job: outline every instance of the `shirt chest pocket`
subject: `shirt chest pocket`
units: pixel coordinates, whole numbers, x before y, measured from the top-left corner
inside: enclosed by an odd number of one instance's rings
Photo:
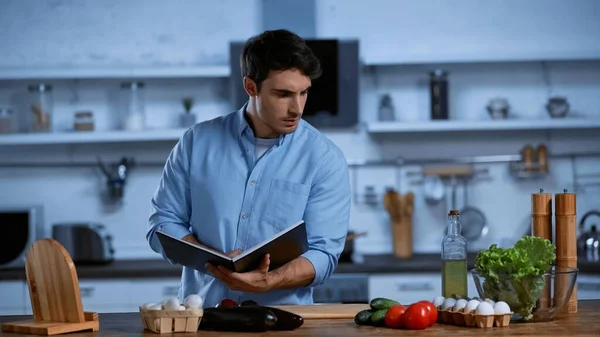
[[[269,194],[267,198],[267,203],[263,219],[271,225],[280,230],[284,229],[296,222],[302,220],[308,198],[310,191],[310,186],[280,179],[273,179],[269,188]]]

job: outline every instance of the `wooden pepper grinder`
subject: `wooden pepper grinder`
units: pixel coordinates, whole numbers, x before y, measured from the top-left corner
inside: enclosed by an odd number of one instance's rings
[[[549,240],[551,243],[553,241],[552,234],[552,194],[548,193],[544,193],[542,188],[539,193],[533,193],[531,197],[531,219],[532,235]],[[540,308],[549,308],[551,296],[550,289],[551,291],[550,284],[546,284],[542,292],[540,299]]]
[[[555,194],[556,239],[556,267],[577,268],[577,239],[576,232],[577,228],[576,223],[576,194],[567,192],[566,188],[563,193],[559,193]],[[569,284],[569,279],[568,275],[557,275],[555,277],[555,284],[554,299],[561,302],[567,295]],[[578,309],[577,302],[577,285],[575,284],[571,295],[561,313],[576,313]]]
[[[534,171],[534,151],[532,146],[531,145],[527,145],[523,148],[522,153],[522,158],[524,166],[525,171]]]
[[[547,148],[546,146],[542,144],[537,147],[537,159],[539,167],[539,171],[544,173],[548,173],[548,165],[547,152]]]

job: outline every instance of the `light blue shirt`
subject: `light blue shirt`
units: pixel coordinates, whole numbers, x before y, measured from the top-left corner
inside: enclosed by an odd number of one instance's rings
[[[317,275],[309,286],[292,289],[279,289],[264,293],[244,293],[231,290],[217,278],[183,266],[181,287],[178,294],[180,300],[193,293],[204,297],[204,307],[213,307],[224,298],[230,298],[240,303],[245,300],[253,300],[262,305],[313,304],[313,287],[319,285],[332,275],[344,246],[349,224],[351,196],[348,165],[343,154],[335,144],[304,120],[300,120],[296,132],[280,136],[273,146],[258,159],[255,155],[255,137],[243,115],[246,106],[236,112],[197,124],[185,132],[168,157],[160,182],[151,202],[152,212],[149,218],[147,239],[152,250],[162,255],[164,259],[172,263],[164,254],[155,232],[159,230],[179,238],[192,233],[204,244],[225,252],[238,248],[246,250],[300,220],[305,220],[310,248],[304,255],[313,265]]]

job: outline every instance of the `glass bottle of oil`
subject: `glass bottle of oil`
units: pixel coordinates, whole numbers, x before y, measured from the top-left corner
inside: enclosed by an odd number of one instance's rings
[[[441,246],[442,268],[442,296],[446,297],[450,297],[454,295],[460,297],[468,297],[467,270],[467,241],[461,234],[461,230],[458,210],[450,210],[448,217],[448,226],[447,233],[442,242]]]

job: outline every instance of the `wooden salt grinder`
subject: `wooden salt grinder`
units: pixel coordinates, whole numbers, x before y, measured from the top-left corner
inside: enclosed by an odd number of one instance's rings
[[[556,266],[560,267],[577,268],[577,239],[576,232],[577,228],[576,223],[576,195],[572,193],[567,193],[566,188],[563,193],[559,193],[555,194],[556,240]],[[554,299],[560,301],[565,297],[569,286],[569,280],[567,275],[556,275],[555,286]],[[577,302],[577,285],[575,284],[571,295],[561,313],[576,313],[578,309]]]
[[[531,197],[531,223],[532,235],[549,240],[551,243],[553,241],[552,234],[552,194],[548,193],[543,193],[543,189],[540,189],[540,193],[533,193]],[[547,283],[542,292],[540,299],[540,308],[549,308],[551,296],[550,290],[551,290],[550,284]]]
[[[26,274],[34,319],[2,324],[2,331],[25,334],[48,335],[54,335],[86,330],[99,331],[99,323],[97,313],[84,312],[79,287],[78,279],[73,261],[66,249],[56,240],[45,238],[33,243],[26,256]]]

